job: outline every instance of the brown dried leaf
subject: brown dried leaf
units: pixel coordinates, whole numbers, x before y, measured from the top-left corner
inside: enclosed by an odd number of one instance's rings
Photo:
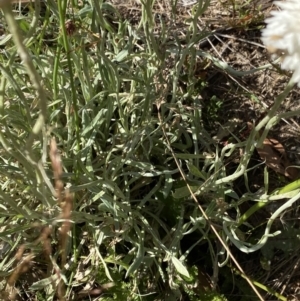
[[[262,160],[264,160],[267,166],[272,169],[276,172],[286,176],[294,180],[298,179],[299,173],[297,168],[292,167],[286,155],[285,149],[282,144],[277,141],[276,139],[272,139],[266,138],[263,143],[263,148],[256,148],[259,155]]]

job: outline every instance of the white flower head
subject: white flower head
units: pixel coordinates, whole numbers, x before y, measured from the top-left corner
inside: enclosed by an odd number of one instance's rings
[[[293,81],[298,83],[299,88],[300,86],[300,0],[287,0],[283,2],[275,1],[274,3],[282,10],[271,12],[271,17],[266,20],[267,26],[262,32],[262,40],[269,52],[276,54],[280,53],[283,54],[281,67],[285,70],[293,71]]]

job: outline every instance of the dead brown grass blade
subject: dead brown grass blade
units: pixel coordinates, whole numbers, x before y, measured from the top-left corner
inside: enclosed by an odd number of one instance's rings
[[[25,249],[24,246],[21,246],[15,257],[16,257],[17,261],[19,259],[20,262],[16,269],[13,272],[9,278],[7,284],[10,287],[14,287],[15,284],[18,279],[19,279],[20,275],[21,275],[29,270],[32,264],[32,259],[35,257],[33,253],[32,252],[24,257],[22,256]],[[19,257],[21,256],[22,258]]]
[[[66,263],[67,255],[67,246],[69,237],[69,233],[71,229],[71,215],[73,202],[73,198],[69,190],[64,191],[64,185],[61,179],[63,169],[62,168],[61,158],[57,146],[55,139],[53,138],[50,143],[50,158],[52,166],[54,176],[55,186],[56,195],[58,203],[62,211],[59,217],[60,220],[63,220],[62,226],[60,227],[59,236],[59,248],[61,256],[61,270],[63,270]],[[65,300],[65,287],[62,279],[59,283],[57,290],[59,300]]]
[[[298,168],[292,167],[290,162],[287,157],[286,152],[283,146],[280,142],[275,139],[270,138],[266,138],[263,143],[263,148],[257,148],[257,151],[261,159],[265,161],[266,165],[270,168],[274,170],[274,171],[294,180],[298,179],[299,173]]]

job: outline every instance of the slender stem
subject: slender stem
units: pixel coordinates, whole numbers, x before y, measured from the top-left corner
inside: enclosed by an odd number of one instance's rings
[[[53,96],[54,100],[57,100],[58,96],[58,88],[59,90],[58,83],[58,70],[60,57],[61,51],[61,46],[59,45],[58,44],[57,49],[55,54],[55,58],[53,72]]]
[[[79,119],[77,101],[77,95],[74,82],[74,76],[73,72],[71,56],[69,43],[65,25],[66,3],[68,1],[58,1],[59,19],[60,17],[61,28],[63,41],[63,45],[65,49],[67,56],[68,69],[70,77],[70,81],[72,96],[72,102],[74,115],[75,123],[76,141],[77,151],[81,150],[80,149],[80,137],[79,132],[80,134]]]
[[[29,156],[30,156],[33,143],[34,140],[42,130],[45,124],[47,117],[47,99],[45,91],[41,83],[41,79],[39,75],[34,66],[33,62],[29,53],[23,42],[23,39],[18,27],[18,25],[14,17],[10,0],[2,0],[0,3],[0,7],[3,11],[10,31],[12,35],[14,41],[17,48],[17,51],[29,75],[31,81],[33,85],[37,92],[39,101],[40,113],[38,118],[27,141],[27,151]]]

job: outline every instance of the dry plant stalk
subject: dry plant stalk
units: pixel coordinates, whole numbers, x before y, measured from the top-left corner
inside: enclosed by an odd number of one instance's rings
[[[64,202],[62,206],[62,212],[60,218],[64,220],[64,221],[61,227],[60,234],[60,244],[61,250],[62,268],[66,263],[66,248],[68,240],[68,232],[70,231],[71,227],[71,222],[70,222],[72,206],[72,196],[68,190],[65,193],[65,195]]]
[[[12,301],[16,300],[16,299],[18,292],[17,287],[16,289],[15,284],[21,275],[22,274],[27,272],[30,268],[32,264],[32,259],[34,258],[34,254],[32,252],[28,255],[22,260],[24,252],[26,248],[24,244],[19,247],[19,248],[16,254],[15,255],[15,259],[19,262],[21,262],[19,264],[14,270],[8,279],[5,289],[1,292],[0,296],[3,297],[5,296],[5,300],[9,300]]]
[[[20,276],[22,274],[28,271],[31,265],[32,261],[33,257],[34,259],[34,254],[32,253],[28,254],[23,260],[17,267],[13,272],[9,278],[7,284],[9,285],[7,286],[13,287],[16,282]],[[23,253],[23,251],[26,249],[21,247],[19,250],[19,251]],[[16,254],[21,255],[19,252]]]
[[[52,231],[51,227],[48,226],[43,229],[41,234],[37,241],[37,242],[41,242],[43,246],[44,253],[46,258],[49,259],[50,256],[52,252],[51,244],[51,240],[50,237],[52,233]]]
[[[55,183],[56,197],[58,201],[59,205],[61,205],[61,202],[63,198],[64,185],[61,179],[62,173],[62,168],[61,159],[57,146],[55,139],[53,138],[50,143],[50,158],[52,166],[52,168],[54,176]]]
[[[67,258],[66,249],[67,245],[69,236],[68,234],[71,228],[71,224],[70,219],[71,219],[72,203],[73,201],[71,193],[67,189],[65,192],[63,182],[61,179],[63,168],[62,170],[61,158],[57,146],[55,139],[53,138],[50,143],[50,158],[52,166],[54,176],[56,196],[57,198],[58,204],[61,208],[62,211],[59,217],[63,222],[59,232],[59,247],[61,255],[61,269],[63,269],[66,263],[66,256]],[[60,300],[65,300],[65,289],[63,281],[60,281],[57,289],[58,296]]]
[[[7,284],[6,291],[11,291],[6,299],[12,301],[16,299],[17,291],[15,284],[19,278],[22,274],[28,272],[32,265],[32,260],[35,256],[33,252],[30,253],[24,257],[24,253],[26,249],[26,245],[22,244],[18,249],[15,255],[16,261],[20,262],[14,270],[8,279]],[[43,249],[45,254],[45,258],[49,260],[51,253],[51,243],[50,236],[52,232],[51,227],[45,227],[42,232],[40,236],[35,240],[34,244],[37,245],[40,243],[43,245]],[[52,261],[48,260],[50,264]],[[3,296],[0,294],[1,298]]]

